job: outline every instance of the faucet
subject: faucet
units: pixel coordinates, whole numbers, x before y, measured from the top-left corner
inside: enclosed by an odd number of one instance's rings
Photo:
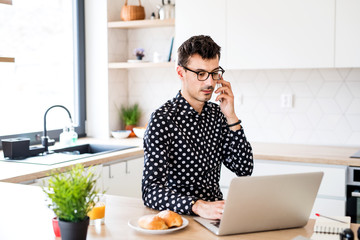
[[[70,112],[67,108],[62,105],[54,105],[50,107],[46,110],[46,111],[44,115],[44,127],[43,136],[41,137],[42,141],[42,146],[44,146],[44,153],[48,153],[48,146],[53,146],[55,144],[55,140],[54,139],[50,139],[48,135],[47,137],[46,121],[46,117],[49,110],[53,108],[58,107],[62,108],[67,111],[68,114],[72,125],[73,122],[72,119]]]

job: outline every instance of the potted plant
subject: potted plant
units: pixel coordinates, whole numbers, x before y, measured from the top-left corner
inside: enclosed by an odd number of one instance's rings
[[[140,62],[145,55],[144,52],[144,49],[142,48],[138,48],[134,49],[134,55],[136,56],[137,60],[140,60]]]
[[[98,196],[99,191],[96,187],[96,182],[98,178],[90,167],[88,171],[85,171],[83,164],[77,164],[67,172],[62,173],[58,171],[53,171],[48,181],[48,186],[44,186],[42,189],[50,200],[48,207],[53,210],[58,219],[60,230],[62,240],[77,240],[86,239],[89,222],[88,212],[89,212],[98,200]]]
[[[139,120],[141,115],[141,112],[139,108],[138,104],[136,104],[126,107],[122,106],[120,110],[120,117],[125,125],[125,130],[131,130],[131,135],[130,133],[129,137],[135,137],[135,135],[133,131],[133,128],[137,126]]]

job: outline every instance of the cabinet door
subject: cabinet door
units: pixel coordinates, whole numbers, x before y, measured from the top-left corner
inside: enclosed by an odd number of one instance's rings
[[[228,0],[227,14],[228,52],[227,60],[228,67],[233,69],[240,68],[244,69],[277,68],[309,68],[334,67],[334,30],[335,8],[335,0],[275,0],[271,1],[265,0]]]
[[[103,191],[102,176],[102,165],[96,165],[91,167],[92,170],[90,171],[94,172],[95,176],[98,176],[99,178],[96,183],[96,187],[97,187],[99,191]],[[50,178],[51,177],[44,177],[42,178],[36,179],[25,182],[20,183],[23,184],[34,186],[46,187],[48,186],[48,182]],[[88,171],[89,167],[86,167],[85,170]]]
[[[360,0],[336,0],[336,46],[335,63],[335,67],[360,67]]]
[[[143,167],[143,158],[135,158],[137,159],[132,159],[122,162],[109,165],[103,167],[102,180],[103,178],[103,187],[107,194],[141,198],[141,183]]]
[[[190,37],[196,35],[210,35],[216,43],[222,48],[221,54],[220,65],[226,68],[226,1],[220,0],[182,0],[176,2],[175,35],[175,50],[186,40]]]

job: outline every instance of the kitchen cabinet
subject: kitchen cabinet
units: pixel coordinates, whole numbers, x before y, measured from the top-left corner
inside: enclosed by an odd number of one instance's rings
[[[224,49],[221,53],[220,65],[226,68],[226,51],[224,51],[226,48],[226,1],[220,0],[214,0],[210,1],[206,0],[198,0],[194,1],[190,0],[182,0],[176,2],[176,9],[175,48],[176,49],[186,40],[192,36],[197,35],[210,35],[216,43],[220,45]]]
[[[334,48],[334,38],[335,0],[320,0],[316,1],[308,0],[297,0],[293,1],[283,0],[276,0],[272,1],[262,0],[228,0],[227,14],[228,68],[235,69],[239,68],[245,69],[289,68],[321,68],[333,66]]]
[[[142,156],[141,158],[132,158],[116,163],[110,163],[103,166],[102,173],[102,178],[103,188],[106,192],[106,194],[141,198],[141,183],[143,167],[144,160]]]
[[[91,167],[92,171],[94,172],[96,176],[100,176],[99,180],[97,181],[96,186],[100,191],[103,191],[103,181],[101,177],[102,173],[102,169],[103,167],[100,163],[99,165],[95,165]],[[49,177],[45,177],[21,183],[22,184],[33,186],[40,186],[40,187],[44,186],[48,186],[48,180],[51,178]],[[87,170],[90,168],[84,168]]]
[[[346,190],[346,176],[347,166],[339,165],[334,165],[316,164],[295,162],[275,161],[255,159],[254,164],[254,171],[252,176],[261,176],[279,174],[310,172],[322,171],[324,174],[315,203],[314,204],[313,211],[310,217],[315,217],[315,212],[320,212],[326,215],[341,216],[345,216]],[[232,178],[236,175],[230,171],[225,166],[222,169],[220,185],[225,197],[227,195],[228,189]]]
[[[194,1],[184,0],[177,3],[176,12],[176,47],[191,35],[207,34],[213,37],[222,47],[222,65],[229,69],[262,69],[285,68],[318,68],[341,67],[360,67],[360,17],[358,13],[360,9],[360,0],[321,0],[317,1],[305,0],[297,0],[293,1],[281,0],[270,1],[262,0],[228,0],[224,1],[216,0],[210,2],[203,0]]]
[[[360,0],[336,0],[336,32],[335,63],[335,67],[360,67],[360,4]]]
[[[92,169],[99,178],[97,182],[97,188],[101,191],[106,191],[106,194],[141,198],[141,185],[144,157],[129,157],[118,161],[114,161],[103,165],[101,164],[92,166]],[[47,186],[50,177],[46,177],[20,183],[33,186]]]

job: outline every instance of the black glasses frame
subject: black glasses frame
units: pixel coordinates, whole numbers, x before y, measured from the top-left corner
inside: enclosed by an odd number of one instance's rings
[[[188,68],[184,66],[179,65],[182,67],[186,70],[187,70],[196,74],[197,76],[197,80],[200,81],[206,81],[209,77],[211,75],[214,81],[215,80],[221,80],[219,79],[214,79],[214,74],[218,73],[216,72],[208,72],[203,70],[199,71],[195,71]],[[202,80],[199,79],[199,73],[201,73],[202,72],[206,72],[208,74],[206,78]],[[220,65],[218,71],[221,71],[222,75],[226,72],[225,71]]]

